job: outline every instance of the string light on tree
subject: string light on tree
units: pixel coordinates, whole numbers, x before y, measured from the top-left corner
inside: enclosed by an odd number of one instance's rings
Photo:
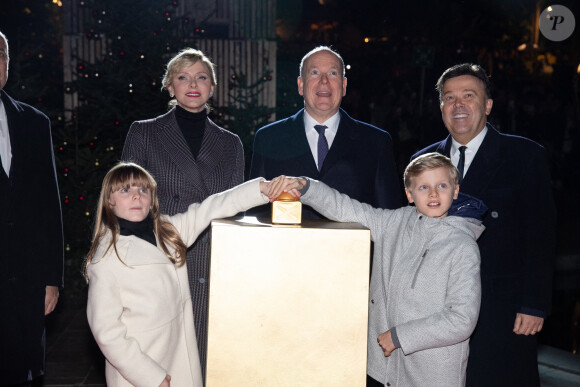
[[[73,51],[79,55],[74,58],[73,79],[64,85],[65,98],[74,98],[78,103],[69,115],[63,115],[62,129],[55,136],[58,172],[63,202],[63,215],[68,248],[65,257],[66,262],[77,260],[88,250],[87,241],[93,214],[104,175],[119,159],[125,136],[131,122],[150,116],[152,110],[163,112],[167,105],[167,96],[159,90],[163,70],[160,65],[168,54],[174,54],[185,44],[196,45],[182,33],[201,35],[203,26],[197,26],[197,33],[192,31],[193,19],[178,18],[179,4],[178,0],[163,0],[150,7],[135,7],[133,3],[114,0],[67,0],[77,5],[78,12],[82,13],[82,21],[77,24],[79,35],[89,51],[95,49],[95,55],[86,55],[85,49]],[[38,51],[29,50],[29,55],[39,62]],[[138,104],[131,97],[138,95],[140,99]],[[239,112],[246,122],[247,115]],[[44,61],[49,57],[43,51]],[[68,282],[75,284],[74,280],[67,278]],[[107,106],[98,110],[97,106]]]

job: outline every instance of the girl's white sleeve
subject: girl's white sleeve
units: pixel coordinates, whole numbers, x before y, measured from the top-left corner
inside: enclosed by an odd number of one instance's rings
[[[260,189],[260,183],[264,179],[258,178],[241,184],[228,190],[210,196],[200,203],[195,203],[191,204],[186,212],[167,218],[177,229],[186,245],[191,246],[202,231],[205,230],[212,220],[236,215],[238,213],[259,205],[263,205],[269,201],[267,197],[261,194]]]

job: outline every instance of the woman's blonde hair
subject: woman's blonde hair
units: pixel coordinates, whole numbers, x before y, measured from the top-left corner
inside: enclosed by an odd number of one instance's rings
[[[87,268],[93,259],[100,244],[107,233],[111,232],[111,241],[107,247],[105,254],[112,246],[119,260],[123,261],[117,250],[116,244],[120,231],[119,223],[111,205],[109,199],[112,193],[122,188],[129,188],[133,186],[147,188],[151,194],[151,208],[148,216],[153,220],[153,230],[157,236],[160,246],[170,261],[181,266],[185,263],[186,247],[178,232],[172,224],[165,220],[161,219],[157,194],[157,185],[150,173],[140,166],[134,163],[120,162],[111,169],[104,178],[97,206],[92,244],[85,261],[84,276],[88,283]],[[168,245],[174,249],[175,255],[171,254]]]
[[[181,71],[183,68],[191,66],[200,61],[207,67],[209,73],[212,86],[217,86],[217,78],[215,69],[215,65],[202,51],[191,48],[185,48],[173,57],[167,64],[165,73],[162,79],[162,85],[161,90],[168,89],[177,73]],[[168,103],[171,108],[177,105],[177,100],[174,98]],[[209,114],[210,108],[208,103],[206,103],[206,109]]]

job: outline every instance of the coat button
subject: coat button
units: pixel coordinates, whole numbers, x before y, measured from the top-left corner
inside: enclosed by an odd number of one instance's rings
[[[422,219],[424,217],[421,215],[420,214],[419,219]]]
[[[492,211],[490,215],[491,215],[492,218],[497,219],[499,217],[499,213],[496,211]]]
[[[374,304],[375,303],[373,298],[372,300],[371,298],[371,303]]]
[[[206,282],[204,278],[199,278],[198,282],[199,280],[199,284],[200,282],[202,284]]]
[[[174,195],[173,198],[174,201],[179,201],[180,197],[179,195]]]
[[[388,382],[387,381],[386,386],[390,386],[392,385]]]

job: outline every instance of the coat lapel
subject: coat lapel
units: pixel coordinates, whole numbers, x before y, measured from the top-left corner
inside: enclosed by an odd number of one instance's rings
[[[2,100],[6,112],[9,136],[10,138],[12,158],[11,161],[11,166],[9,172],[6,177],[11,185],[14,181],[14,176],[21,162],[27,160],[21,160],[20,158],[22,154],[26,154],[26,135],[22,135],[23,131],[20,127],[21,119],[20,121],[19,107],[15,104],[13,99],[6,93],[2,90],[0,90]]]
[[[189,186],[200,192],[204,196],[208,196],[208,192],[207,188],[203,182],[202,174],[181,131],[178,126],[175,116],[175,108],[168,113],[156,119],[156,123],[157,137],[169,156],[182,173]],[[205,140],[201,143],[203,148]]]
[[[488,123],[487,125],[488,129],[486,135],[471,164],[464,178],[461,189],[465,192],[477,197],[480,193],[486,189],[497,173],[501,165],[500,148],[500,137],[499,132]]]
[[[135,236],[119,236],[119,240],[118,245],[122,247],[131,245],[126,250],[124,257],[125,264],[132,266],[136,266],[158,264],[173,264],[161,249],[148,242],[141,239]],[[159,244],[158,239],[157,242]]]
[[[332,166],[336,165],[339,160],[352,149],[352,142],[357,140],[357,133],[353,121],[344,110],[340,109],[340,119],[337,133],[326,157],[319,175],[323,176]]]
[[[125,236],[119,235],[116,245],[117,251],[123,263],[129,267],[154,264],[172,264],[168,257],[164,254],[162,250],[154,245],[135,236]],[[112,246],[107,250],[111,240],[111,234],[107,233],[101,241],[92,263],[96,264],[106,256],[111,255],[115,258],[115,251]]]
[[[452,143],[452,139],[450,135],[444,141],[440,142],[438,146],[435,151],[444,155],[448,157],[450,157],[450,150]]]
[[[202,182],[204,185],[204,190],[209,194],[211,193],[209,189],[212,185],[207,179],[210,179],[214,174],[215,169],[220,168],[220,162],[223,158],[223,154],[225,149],[224,143],[221,139],[221,129],[212,121],[208,118],[206,121],[204,133],[200,150],[196,163],[198,170],[202,177]]]
[[[303,167],[306,176],[318,176],[319,172],[316,166],[316,163],[312,154],[306,135],[304,123],[304,109],[302,109],[290,119],[295,122],[291,126],[293,132],[289,138],[290,143],[287,145],[290,146],[295,147],[296,151],[294,153],[302,156],[299,156],[299,162]]]

